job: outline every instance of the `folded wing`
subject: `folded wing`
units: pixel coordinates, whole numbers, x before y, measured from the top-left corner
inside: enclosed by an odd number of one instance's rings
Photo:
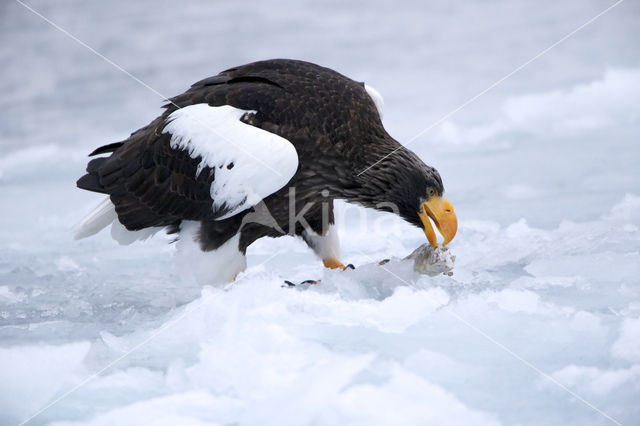
[[[252,118],[258,113],[226,105],[214,106],[203,103],[183,107],[157,119],[148,126],[136,132],[126,141],[99,148],[94,154],[112,152],[109,157],[96,158],[89,163],[86,174],[77,182],[80,188],[110,195],[120,222],[130,231],[151,227],[172,225],[182,220],[221,220],[237,214],[251,207],[286,185],[296,172],[298,165],[298,158],[295,148],[287,139],[252,125]]]

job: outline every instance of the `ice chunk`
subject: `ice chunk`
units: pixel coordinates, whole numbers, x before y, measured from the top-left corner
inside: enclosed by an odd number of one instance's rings
[[[77,380],[77,373],[85,374],[82,368],[82,362],[89,350],[90,346],[89,342],[76,342],[60,345],[35,345],[15,346],[0,348],[0,396],[0,424],[16,424],[34,413],[55,396],[57,392],[68,389],[73,382]]]
[[[640,360],[640,318],[626,318],[621,326],[620,335],[617,341],[613,345],[611,351],[614,357],[632,362],[636,362]]]

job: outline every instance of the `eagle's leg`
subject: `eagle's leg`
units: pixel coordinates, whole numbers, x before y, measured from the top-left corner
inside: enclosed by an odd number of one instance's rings
[[[199,283],[212,285],[233,282],[242,271],[246,270],[246,258],[244,250],[240,248],[240,234],[233,222],[227,222],[225,227],[222,221],[214,222],[204,222],[183,221],[180,226],[180,237],[178,241],[178,254],[183,258],[182,262],[188,274],[194,276]]]
[[[340,253],[339,238],[335,224],[329,224],[323,236],[311,230],[302,232],[302,237],[307,244],[322,261],[325,267],[333,269],[346,269],[346,267],[339,259]]]
[[[307,217],[309,226],[307,227],[299,234],[307,244],[323,262],[326,268],[343,270],[354,267],[350,264],[346,266],[339,260],[340,254],[340,246],[338,232],[335,223],[334,209],[333,200],[326,200],[319,209],[313,212]]]

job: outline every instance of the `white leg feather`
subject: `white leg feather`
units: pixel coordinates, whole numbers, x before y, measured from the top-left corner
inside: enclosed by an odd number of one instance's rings
[[[325,235],[319,235],[312,231],[308,232],[303,230],[303,238],[308,245],[322,260],[331,259],[339,259],[340,255],[340,246],[337,228],[335,225],[330,225]]]
[[[176,263],[182,275],[195,278],[198,283],[204,285],[227,283],[233,281],[237,274],[246,269],[246,257],[239,249],[239,233],[232,237],[216,250],[205,252],[201,250],[199,240],[200,222],[192,221],[183,221],[180,226],[179,239],[177,243]]]

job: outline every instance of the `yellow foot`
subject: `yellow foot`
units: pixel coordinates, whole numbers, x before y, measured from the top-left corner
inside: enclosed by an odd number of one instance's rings
[[[339,269],[343,270],[350,269],[355,269],[354,265],[350,264],[346,265],[346,266],[336,258],[329,258],[323,260],[323,263],[325,267],[333,269]]]
[[[344,270],[346,269],[345,265],[341,263],[338,259],[334,258],[323,259],[323,263],[326,268],[336,269],[340,269]]]

